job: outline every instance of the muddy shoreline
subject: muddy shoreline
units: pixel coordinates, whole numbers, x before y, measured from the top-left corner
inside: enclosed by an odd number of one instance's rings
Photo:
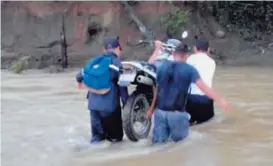
[[[266,55],[251,55],[241,56],[233,58],[222,60],[216,59],[218,58],[213,57],[217,63],[217,67],[223,67],[221,68],[230,67],[263,67],[273,67],[273,52],[271,52]],[[30,67],[28,67],[21,72],[23,73],[31,71],[34,71],[42,73],[65,73],[78,70],[79,69],[87,63],[93,56],[86,55],[81,57],[77,56],[69,57],[69,64],[67,69],[63,69],[60,64],[48,64],[40,66],[35,65]],[[18,57],[13,59],[11,58],[4,59],[6,58],[1,57],[1,70],[12,72],[14,72],[12,68],[11,69],[11,64],[18,59],[20,59]],[[137,59],[127,58],[123,56],[121,57],[122,61],[139,60],[144,60],[144,61],[148,58],[139,58]]]

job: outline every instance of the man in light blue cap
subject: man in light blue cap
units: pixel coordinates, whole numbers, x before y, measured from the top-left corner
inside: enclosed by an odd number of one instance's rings
[[[166,61],[167,60],[174,60],[172,54],[175,48],[181,44],[183,43],[180,40],[172,38],[167,40],[166,43],[167,46],[163,48],[163,43],[161,41],[157,40],[155,42],[155,49],[153,53],[147,62],[155,64],[156,68],[157,67],[162,64],[162,62]]]

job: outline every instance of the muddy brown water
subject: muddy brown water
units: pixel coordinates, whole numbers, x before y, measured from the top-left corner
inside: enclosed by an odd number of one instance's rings
[[[216,104],[216,117],[208,123],[192,127],[189,138],[176,144],[170,142],[164,145],[152,146],[150,142],[151,136],[147,139],[134,143],[125,138],[122,143],[112,144],[106,142],[96,145],[89,145],[89,113],[86,109],[85,92],[77,90],[75,86],[74,72],[62,74],[42,74],[38,71],[31,71],[19,76],[5,71],[1,71],[1,158],[3,166],[28,166],[32,165],[41,166],[94,166],[98,165],[113,166],[143,166],[148,165],[167,166],[174,166],[178,165],[191,166],[273,166],[273,68],[251,68],[245,67],[239,68],[227,67],[223,68],[218,67],[214,83],[214,87],[228,98],[232,108],[230,114],[225,115]]]

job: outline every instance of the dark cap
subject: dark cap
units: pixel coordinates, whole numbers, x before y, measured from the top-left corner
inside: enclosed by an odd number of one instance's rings
[[[115,38],[109,38],[104,40],[104,47],[106,50],[109,49],[114,49],[118,47],[120,47],[120,51],[121,49],[121,47],[119,41],[119,37]]]
[[[189,53],[190,52],[189,48],[187,44],[179,44],[181,45],[177,46],[174,52],[174,53],[178,54],[182,54]]]
[[[196,49],[200,51],[204,51],[207,52],[209,47],[209,42],[206,40],[198,40],[196,43]]]

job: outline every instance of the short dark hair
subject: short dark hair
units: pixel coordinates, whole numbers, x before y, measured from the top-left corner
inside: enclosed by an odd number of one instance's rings
[[[189,53],[189,48],[187,44],[179,44],[181,45],[177,46],[174,52],[176,54],[184,55],[185,54]]]
[[[198,40],[196,43],[196,48],[198,51],[202,51],[207,52],[209,48],[209,42],[206,40]]]

